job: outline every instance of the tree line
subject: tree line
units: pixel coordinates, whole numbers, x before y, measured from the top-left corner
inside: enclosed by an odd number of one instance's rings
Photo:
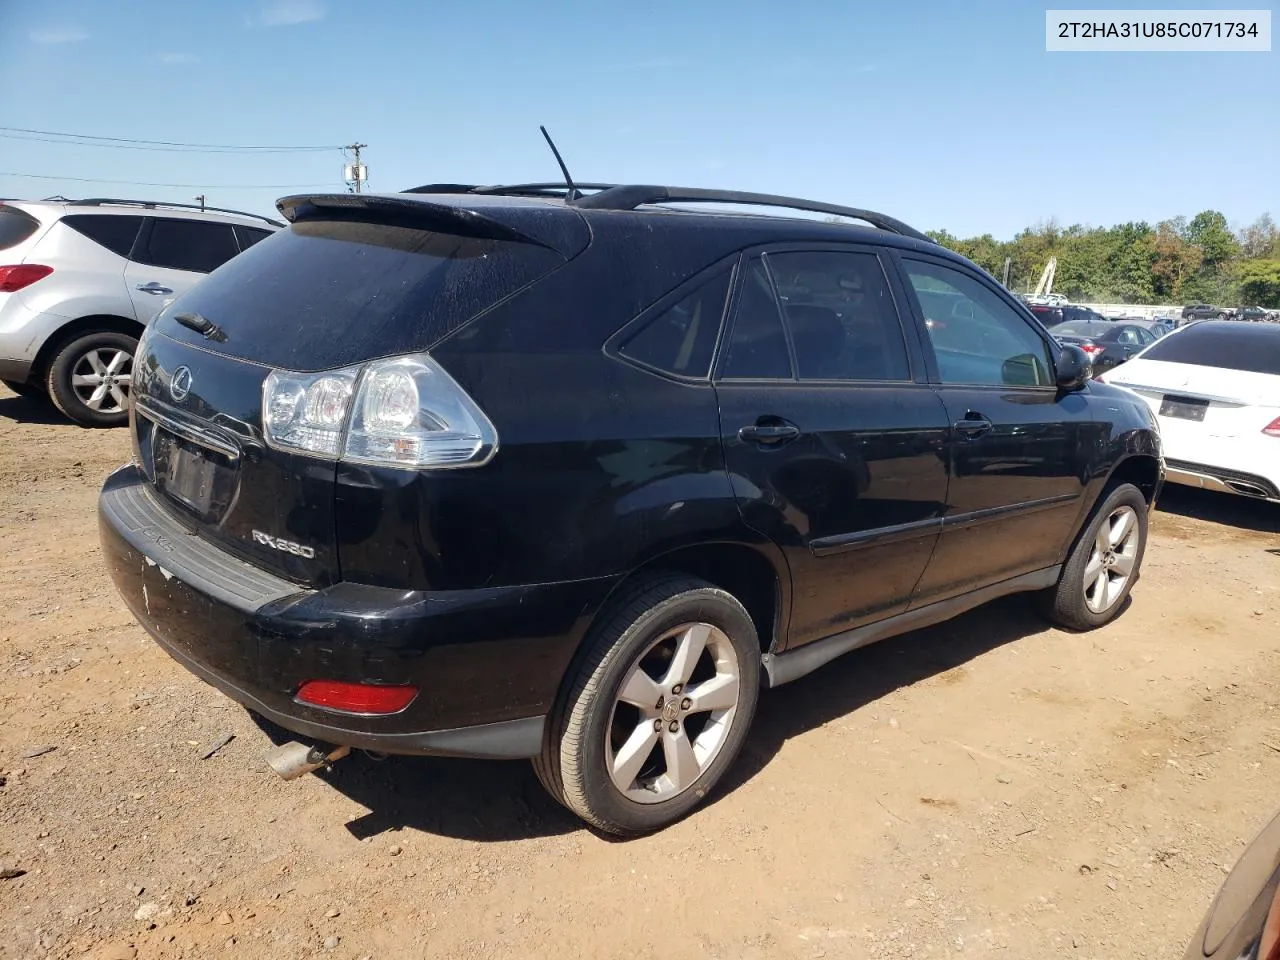
[[[1006,258],[1010,259],[1009,287],[1016,291],[1032,291],[1050,257],[1058,258],[1053,290],[1075,301],[1144,304],[1182,304],[1204,302],[1224,306],[1257,305],[1280,308],[1280,231],[1268,213],[1238,231],[1233,231],[1222,213],[1208,209],[1189,219],[1181,216],[1152,225],[1146,222],[1130,222],[1107,228],[1076,225],[1063,228],[1052,220],[1019,232],[1011,241],[999,242],[990,235],[960,239],[943,230],[928,232],[934,240],[974,261],[995,276],[1002,277]]]

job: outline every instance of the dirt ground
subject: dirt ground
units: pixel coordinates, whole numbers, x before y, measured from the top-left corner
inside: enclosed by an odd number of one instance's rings
[[[1280,601],[1280,509],[1196,491],[1169,490],[1154,521],[1144,572],[1129,609],[1111,627],[1083,637],[1045,629],[1024,597],[996,603],[947,624],[856,652],[798,683],[767,694],[737,773],[709,807],[661,835],[621,844],[596,836],[543,796],[528,764],[352,757],[325,775],[282,783],[261,762],[269,737],[238,707],[189,675],[152,644],[117,599],[98,558],[94,500],[104,476],[127,457],[125,431],[84,431],[0,389],[0,866],[27,872],[0,882],[0,957],[251,957],[648,958],[1179,957],[1225,871],[1280,804],[1280,663],[1275,625]],[[201,757],[227,733],[235,737],[207,760]]]

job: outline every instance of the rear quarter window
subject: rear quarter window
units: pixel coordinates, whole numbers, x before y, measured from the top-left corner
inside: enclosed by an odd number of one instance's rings
[[[30,238],[40,226],[40,222],[28,214],[15,208],[0,205],[0,251],[14,247]]]
[[[1199,323],[1156,341],[1143,355],[1143,359],[1228,369],[1249,372],[1280,375],[1280,328],[1263,325],[1245,325],[1227,321],[1220,323]]]
[[[702,285],[663,311],[623,344],[619,352],[625,357],[652,368],[680,376],[703,378],[708,376],[727,297],[731,275],[727,269]]]
[[[61,222],[116,254],[125,258],[129,257],[143,222],[144,217],[110,214],[88,215],[81,214],[65,216]]]
[[[159,329],[171,338],[208,348],[208,341],[172,320],[174,313],[196,312],[217,324],[226,338],[217,345],[220,353],[301,372],[329,369],[377,357],[422,350],[565,262],[557,252],[531,244],[459,236],[407,226],[345,221],[302,221],[255,244],[176,300],[159,319]]]

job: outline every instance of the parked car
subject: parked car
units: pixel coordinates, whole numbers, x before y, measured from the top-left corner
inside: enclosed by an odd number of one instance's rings
[[[1045,303],[1028,303],[1027,307],[1036,318],[1046,327],[1053,327],[1065,321],[1065,308],[1059,305],[1053,305]]]
[[[1173,482],[1280,502],[1280,326],[1202,320],[1163,338],[1125,366],[1105,377],[1108,382],[1123,385],[1143,398],[1157,416],[1164,441],[1168,478]]]
[[[1278,313],[1259,306],[1241,306],[1235,313],[1235,319],[1254,322],[1275,320]]]
[[[601,187],[580,196],[544,187],[462,188],[453,184],[394,195],[302,195],[279,202],[289,227],[224,266],[164,310],[140,342],[132,413],[135,460],[108,477],[99,501],[106,566],[133,614],[181,664],[244,705],[301,737],[270,755],[276,770],[292,777],[355,748],[394,753],[530,759],[551,795],[599,829],[626,836],[659,828],[690,812],[713,791],[746,740],[761,688],[783,685],[860,646],[950,617],[1000,595],[1038,590],[1053,622],[1082,631],[1114,619],[1137,579],[1163,467],[1154,417],[1131,392],[1091,381],[1083,352],[1059,346],[989,274],[890,216],[784,197],[650,186]],[[854,216],[873,226],[670,208],[695,201]]]
[[[1089,307],[1067,304],[1062,307],[1064,322],[1107,322],[1108,318]]]
[[[1276,960],[1280,955],[1280,815],[1269,822],[1244,851],[1224,881],[1187,948],[1184,960]]]
[[[84,426],[122,426],[126,421],[135,347],[142,330],[168,299],[181,294],[214,269],[283,225],[277,221],[253,215],[187,205],[123,200],[91,199],[75,201],[5,201],[0,204],[0,381],[22,396],[48,396],[65,416]]]
[[[1184,306],[1181,315],[1184,320],[1211,319],[1227,320],[1232,316],[1232,311],[1226,308],[1217,307],[1201,303]]]
[[[1127,361],[1158,338],[1148,327],[1137,322],[1079,321],[1061,324],[1051,329],[1052,336],[1061,343],[1077,346],[1089,356],[1095,374],[1107,371]]]

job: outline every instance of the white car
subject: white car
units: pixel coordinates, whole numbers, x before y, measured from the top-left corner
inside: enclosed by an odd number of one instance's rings
[[[1280,326],[1201,320],[1167,335],[1121,366],[1104,374],[1103,380],[1135,391],[1147,402],[1160,423],[1167,481],[1280,502]]]
[[[189,289],[211,271],[283,225],[266,217],[188,205],[121,200],[96,199],[75,201],[0,201],[0,381],[21,395],[49,396],[66,417],[86,426],[116,426],[126,422],[134,349],[143,329],[167,301]]]

